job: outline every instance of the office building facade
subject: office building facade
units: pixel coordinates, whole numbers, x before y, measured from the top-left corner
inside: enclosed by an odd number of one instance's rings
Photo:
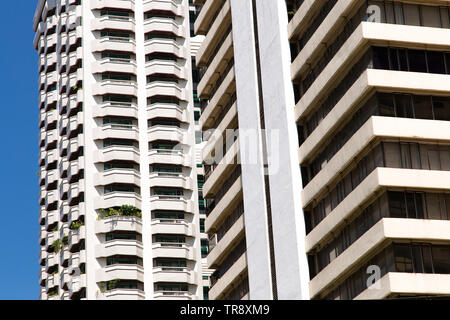
[[[202,104],[201,124],[203,131],[214,129],[203,151],[206,174],[203,193],[208,203],[206,229],[212,240],[208,264],[216,270],[212,278],[210,299],[370,299],[436,297],[450,295],[449,226],[449,145],[450,21],[448,1],[408,1],[318,0],[267,1],[237,0],[217,1],[195,1],[203,5],[195,25],[196,32],[206,37],[197,55],[197,63],[202,68],[198,91]]]

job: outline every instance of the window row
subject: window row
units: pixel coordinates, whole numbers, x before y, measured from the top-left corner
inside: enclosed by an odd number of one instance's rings
[[[377,93],[361,107],[345,125],[340,131],[335,134],[321,153],[314,158],[308,166],[303,167],[303,181],[304,185],[308,184],[317,174],[345,144],[371,116],[381,116],[422,119],[450,121],[450,97],[436,96],[427,96],[406,94],[384,93]],[[309,128],[309,126],[303,128]]]
[[[390,272],[446,274],[450,274],[450,245],[440,245],[421,243],[393,243],[386,248],[369,261],[361,268],[350,276],[324,299],[341,300],[349,300],[354,298],[366,289],[372,284],[369,278],[373,275],[373,272],[368,272],[368,267],[371,266],[379,267],[381,272],[381,277]]]
[[[450,171],[450,146],[446,145],[412,143],[404,142],[381,142],[375,147],[364,157],[357,162],[356,166],[339,181],[307,214],[312,214],[310,226],[311,230],[316,226],[329,214],[374,170],[379,167],[431,170],[439,170]]]
[[[450,220],[450,194],[417,192],[397,191],[389,191],[384,193],[365,209],[353,220],[339,232],[337,237],[317,252],[309,256],[310,275],[311,279],[336,258],[374,225],[383,218],[400,218],[421,219]]]

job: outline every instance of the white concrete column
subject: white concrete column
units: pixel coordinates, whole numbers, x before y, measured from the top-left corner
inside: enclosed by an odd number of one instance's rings
[[[261,75],[267,146],[268,152],[271,210],[278,299],[309,299],[309,272],[307,258],[305,250],[305,227],[301,199],[301,193],[302,183],[297,152],[298,148],[298,137],[294,117],[294,111],[295,101],[290,74],[290,65],[291,61],[287,30],[288,21],[285,1],[275,0],[255,1],[257,14],[259,49],[261,64]]]
[[[95,226],[97,219],[97,214],[95,210],[94,203],[98,193],[95,187],[94,177],[97,170],[94,161],[94,154],[97,150],[93,137],[93,132],[96,125],[92,112],[93,108],[96,104],[95,100],[92,93],[92,85],[96,82],[93,75],[91,66],[95,59],[92,52],[92,42],[96,40],[91,30],[91,21],[95,18],[90,7],[89,3],[85,2],[82,6],[83,14],[82,12],[83,44],[82,48],[83,52],[83,86],[82,91],[84,100],[83,105],[83,110],[84,116],[83,123],[84,147],[85,171],[84,179],[85,185],[85,200],[84,204],[78,204],[85,207],[85,227],[86,233],[85,237],[86,263],[86,297],[88,300],[97,299],[98,289],[96,278],[96,273],[101,267],[96,258],[95,253],[95,248],[100,242],[97,237],[95,230]]]
[[[146,89],[147,83],[145,67],[145,51],[144,44],[145,40],[144,33],[144,14],[142,1],[135,1],[135,30],[136,52],[137,74],[138,96],[137,102],[138,106],[139,147],[140,157],[140,167],[141,183],[140,187],[141,193],[142,229],[143,257],[144,275],[144,281],[145,299],[149,300],[153,299],[154,292],[153,275],[152,235],[151,228],[151,216],[150,195],[149,159],[148,158],[149,148],[148,143],[147,94]]]
[[[252,0],[231,0],[233,38],[234,46],[237,99],[239,130],[240,156],[242,163],[242,181],[243,189],[245,229],[247,248],[249,283],[249,298],[253,300],[266,300],[273,299],[270,259],[270,253],[266,199],[264,184],[264,175],[259,103],[258,86],[257,65],[254,36]]]

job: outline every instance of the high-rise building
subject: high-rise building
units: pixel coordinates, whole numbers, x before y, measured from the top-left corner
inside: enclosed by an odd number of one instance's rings
[[[300,197],[301,189],[301,178],[297,154],[298,140],[293,110],[294,97],[290,75],[290,65],[286,6],[283,1],[209,0],[193,2],[204,4],[195,23],[195,32],[206,36],[195,58],[200,69],[200,79],[197,89],[198,97],[202,99],[200,123],[207,142],[203,149],[206,180],[203,186],[203,195],[207,200],[207,218],[205,224],[207,233],[211,235],[210,250],[207,258],[208,266],[215,271],[211,278],[210,299],[299,299],[308,297],[308,266],[304,248],[305,230]]]
[[[196,56],[201,75],[197,90],[202,109],[200,124],[207,141],[203,151],[205,170],[204,196],[207,200],[205,228],[211,239],[208,266],[216,270],[211,279],[210,299],[375,299],[450,295],[450,131],[450,5],[448,1],[298,0],[196,0],[202,7],[195,23],[195,32],[206,37]]]
[[[203,299],[203,286],[199,212],[198,208],[194,105],[190,42],[190,2],[186,0],[177,1],[131,0],[39,0],[34,20],[35,47],[39,54],[39,117],[40,213],[40,271],[41,299]]]
[[[450,2],[441,0],[416,1],[354,0],[90,0],[39,0],[34,22],[35,46],[39,53],[40,127],[40,266],[41,299],[382,299],[450,296],[450,63]]]
[[[450,139],[450,6],[448,1],[356,1],[291,1],[298,4],[288,26],[292,52],[291,74],[296,98],[295,119],[299,126],[300,146],[298,153],[303,179],[302,201],[307,229],[306,244],[310,269],[310,296],[314,299],[371,299],[450,295],[450,210]]]

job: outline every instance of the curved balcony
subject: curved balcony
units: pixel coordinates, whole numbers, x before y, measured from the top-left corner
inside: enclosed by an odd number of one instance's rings
[[[177,76],[178,78],[188,80],[189,74],[187,68],[179,65],[176,61],[172,61],[159,59],[155,59],[147,62],[145,67],[147,75],[160,73],[165,74],[171,74]]]
[[[67,102],[67,114],[71,114],[76,111],[78,110],[78,108],[83,101],[83,92],[82,90],[78,90],[76,94],[70,95]]]
[[[99,173],[95,174],[95,186],[102,186],[116,183],[131,184],[138,186],[140,185],[140,172],[134,169],[116,168],[106,170]]]
[[[147,96],[151,97],[160,95],[171,96],[177,97],[180,100],[187,101],[189,100],[186,89],[181,85],[179,83],[162,81],[153,81],[155,82],[148,83],[146,87]]]
[[[60,119],[58,126],[58,131],[60,136],[65,136],[67,132],[68,119],[66,115],[64,114]]]
[[[106,15],[108,16],[103,16],[97,17],[91,20],[91,30],[96,31],[96,30],[113,29],[127,31],[134,33],[135,31],[135,22],[134,18],[130,17],[122,16]]]
[[[41,226],[45,225],[47,216],[47,212],[44,208],[40,208],[39,211],[39,223]]]
[[[83,69],[79,68],[76,72],[70,74],[67,79],[66,84],[66,94],[69,94],[73,88],[76,88],[77,84],[82,81],[83,81]]]
[[[68,141],[67,137],[63,136],[60,141],[58,147],[60,157],[61,156],[67,152],[68,145],[69,143],[69,139]]]
[[[71,278],[67,269],[63,269],[65,270],[61,273],[60,280],[60,287],[63,288],[68,288],[68,284]]]
[[[158,163],[164,163],[168,164],[179,165],[190,166],[191,164],[189,157],[179,150],[153,149],[149,151],[149,164]]]
[[[100,127],[94,128],[93,132],[93,136],[95,140],[102,140],[110,138],[125,139],[139,141],[139,132],[137,126],[133,125],[113,124],[107,124]]]
[[[48,231],[50,229],[48,228],[52,226],[56,223],[58,223],[59,219],[59,212],[56,210],[51,211],[47,212],[47,217],[45,223],[45,227]]]
[[[147,119],[160,118],[173,118],[178,120],[182,122],[188,122],[188,117],[186,109],[175,104],[165,103],[156,103],[147,106]]]
[[[117,37],[108,36],[102,37],[97,39],[92,42],[92,52],[113,51],[136,52],[136,47],[135,40],[131,38],[125,38]]]
[[[178,16],[182,16],[184,11],[183,12],[184,7],[180,5],[179,1],[173,0],[160,1],[148,0],[144,0],[143,3],[144,8],[144,12],[147,12],[152,10],[159,11],[170,11],[174,13],[174,14]]]
[[[185,27],[178,21],[168,17],[152,17],[145,20],[144,23],[144,34],[154,31],[166,32],[174,34],[178,37],[184,37],[189,34],[186,31]]]
[[[44,110],[46,109],[40,109],[39,114],[39,128],[43,128],[44,129],[46,119],[47,115],[46,111]]]
[[[153,258],[178,258],[182,259],[195,260],[195,254],[193,248],[185,244],[167,243],[153,243],[152,248],[152,254]]]
[[[139,217],[116,216],[112,216],[99,220],[97,219],[95,229],[96,233],[106,233],[118,230],[136,232],[142,234],[142,221]]]
[[[59,265],[59,255],[54,253],[49,253],[47,258],[46,260],[45,269],[48,274],[49,269],[51,268]]]
[[[67,152],[67,156],[69,159],[76,154],[79,150],[79,149],[83,147],[84,138],[83,134],[80,134],[74,138],[70,139],[68,143]]]
[[[67,169],[67,177],[69,181],[75,176],[79,174],[84,168],[84,157],[79,157],[78,159],[71,161],[70,162]]]
[[[154,52],[164,53],[168,53],[173,54],[181,58],[185,59],[189,59],[190,55],[189,50],[185,46],[178,44],[176,40],[156,38],[145,41],[145,54],[156,53]]]
[[[155,220],[152,220],[151,227],[152,225],[152,234],[180,234],[188,236],[195,236],[195,225],[184,220],[176,219],[159,219]]]
[[[70,257],[69,262],[69,274],[78,273],[76,272],[77,270],[76,269],[80,267],[81,264],[86,263],[86,250],[81,250],[81,251],[73,253],[72,254]]]
[[[150,196],[150,202],[152,207],[158,210],[181,211],[189,212],[193,213],[195,208],[194,203],[192,200],[185,199],[184,197],[180,196],[152,195],[154,196]]]
[[[55,109],[51,110],[49,110],[46,114],[44,126],[46,129],[47,131],[49,127],[49,126],[55,124],[57,120],[57,110]]]
[[[44,266],[46,262],[45,261],[46,258],[47,260],[48,254],[44,247],[41,247],[39,253],[39,264],[42,266]]]
[[[123,265],[117,264],[119,265],[114,265],[106,266],[96,272],[96,281],[110,281],[116,279],[136,280],[143,282],[144,280],[144,267],[137,265],[127,265],[123,264]]]
[[[140,156],[139,149],[133,146],[109,146],[95,152],[94,157],[94,162],[96,163],[114,161],[112,160],[133,161],[139,163],[140,159],[139,154]]]
[[[95,251],[97,259],[98,258],[106,257],[110,256],[119,255],[136,256],[142,258],[143,256],[143,247],[142,243],[136,240],[113,240],[97,245]]]
[[[57,170],[55,168],[54,170],[50,170],[46,172],[45,183],[45,187],[47,188],[50,187],[48,186],[57,182],[58,178]]]
[[[83,112],[78,112],[77,114],[69,118],[67,122],[67,136],[69,137],[73,137],[77,132],[79,127],[82,126],[83,122],[84,114]]]
[[[141,198],[138,194],[131,192],[112,192],[96,198],[94,202],[94,207],[96,210],[106,208],[114,207],[118,207],[124,205],[131,205],[140,208],[141,206]]]
[[[62,199],[66,199],[68,194],[69,186],[68,180],[64,179],[60,181],[59,190],[60,198]]]
[[[47,233],[46,229],[44,225],[41,225],[39,232],[38,239],[39,237],[39,242],[41,245],[46,243],[45,242],[47,237]]]
[[[40,270],[39,275],[39,285],[41,286],[45,286],[45,283],[47,279],[48,275],[45,271],[45,269],[43,266]],[[45,265],[45,262],[44,263]]]
[[[73,221],[76,221],[80,219],[80,217],[85,216],[84,205],[76,205],[70,207],[68,215],[68,222],[69,226]]]
[[[186,139],[182,129],[178,128],[179,127],[160,125],[155,125],[157,126],[153,126],[148,129],[148,139],[150,142],[153,141],[163,140],[170,141],[175,141],[184,144],[186,144]]]
[[[59,173],[60,177],[65,177],[67,175],[68,165],[69,163],[67,159],[62,157],[59,163]]]
[[[132,96],[137,96],[137,85],[134,81],[124,80],[104,80],[94,84],[93,87],[93,95],[117,94]]]
[[[57,57],[56,52],[52,52],[54,53],[47,54],[45,57],[45,69],[49,68],[48,67],[53,65],[57,63]]]
[[[53,148],[53,146],[56,146],[57,139],[58,137],[56,128],[52,130],[46,132],[45,141],[45,149],[48,150]]]
[[[68,198],[69,204],[74,200],[80,196],[80,194],[84,192],[84,181],[80,181],[73,183],[71,183],[68,190]]]
[[[90,0],[90,6],[92,10],[97,9],[110,8],[128,10],[134,11],[135,1],[133,0],[126,1],[120,0],[109,0],[106,4],[104,0]]]
[[[135,61],[130,59],[122,58],[115,58],[110,57],[99,60],[92,63],[92,73],[102,73],[109,72],[120,73],[137,74],[137,66]]]
[[[69,32],[67,36],[66,45],[66,52],[67,52],[77,43],[78,39],[81,39],[82,37],[82,28],[83,27],[79,26],[74,30]]]
[[[44,154],[46,154],[45,159],[45,166],[47,167],[48,165],[53,163],[57,161],[58,160],[58,156],[56,150],[49,150],[49,151]]]
[[[57,204],[58,200],[58,191],[56,190],[51,190],[53,191],[48,191],[45,196],[45,206],[48,211],[50,205]]]
[[[143,291],[138,289],[128,289],[118,288],[120,289],[116,289],[110,290],[102,294],[103,297],[107,299],[114,300],[143,300],[145,299],[145,295]]]
[[[69,232],[68,238],[68,242],[69,250],[72,250],[73,246],[79,244],[81,240],[85,239],[85,233],[86,235],[85,226],[82,226],[77,229],[71,230]],[[69,261],[69,266],[75,267],[74,266],[74,261],[76,262],[75,266],[79,267],[79,264],[85,262],[86,261],[85,256],[85,254],[80,254],[79,252],[77,253],[72,254],[71,258]],[[84,261],[83,260],[84,257]]]
[[[54,274],[48,275],[45,288],[46,288],[47,292],[50,289],[60,285],[60,275],[58,273]]]
[[[68,289],[69,297],[71,297],[76,293],[80,291],[81,289],[86,288],[86,274],[82,274],[78,276],[72,276],[68,283]]]
[[[150,174],[150,187],[160,186],[163,187],[170,187],[188,189],[193,189],[193,183],[191,177],[185,176],[181,173],[174,173],[166,172],[168,173],[160,172],[154,172]]]
[[[138,110],[137,105],[131,103],[127,104],[123,103],[115,103],[109,102],[111,103],[106,103],[99,105],[93,106],[93,116],[96,117],[114,116],[121,117],[129,117],[138,118]]]
[[[197,276],[196,272],[185,267],[153,267],[153,282],[173,282],[180,283],[197,284]]]
[[[60,220],[63,221],[67,221],[70,207],[67,201],[62,201],[60,204],[59,210]]]
[[[58,113],[61,115],[65,114],[67,110],[68,98],[66,94],[64,93],[63,92],[60,96],[60,98],[58,104]]]
[[[195,297],[192,293],[185,291],[155,291],[153,297],[156,300],[193,300]]]

